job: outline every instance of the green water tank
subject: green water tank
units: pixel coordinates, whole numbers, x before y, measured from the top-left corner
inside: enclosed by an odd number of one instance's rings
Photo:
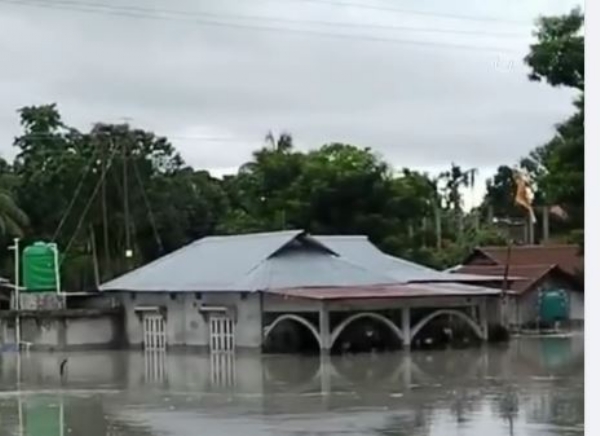
[[[562,290],[549,290],[540,293],[539,302],[539,314],[541,322],[549,322],[562,321],[568,319],[569,314],[567,293]]]
[[[37,242],[23,249],[22,258],[23,284],[27,292],[39,292],[58,291],[58,277],[57,270],[58,254],[56,244],[41,242]]]
[[[25,434],[28,436],[58,436],[66,434],[66,428],[60,428],[64,421],[64,407],[56,404],[56,398],[50,397],[42,397],[38,398],[33,396],[25,400],[24,420]]]

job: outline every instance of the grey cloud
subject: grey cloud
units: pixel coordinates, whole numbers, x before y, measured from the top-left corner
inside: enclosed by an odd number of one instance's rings
[[[190,163],[215,168],[235,167],[247,159],[268,129],[291,131],[302,147],[317,146],[326,141],[344,141],[372,147],[396,165],[440,166],[452,160],[485,167],[513,161],[550,137],[553,125],[571,112],[572,93],[529,82],[521,59],[527,50],[529,27],[378,12],[300,1],[231,0],[194,2],[190,0],[143,2],[105,2],[189,11],[191,20],[194,11],[212,11],[217,14],[258,15],[294,19],[481,30],[524,33],[523,39],[491,38],[464,35],[382,31],[346,28],[335,29],[310,26],[318,31],[367,34],[385,38],[409,39],[438,44],[461,44],[506,47],[511,53],[501,53],[366,41],[351,37],[331,38],[281,32],[248,30],[196,24],[180,20],[149,20],[127,17],[19,7],[0,2],[0,59],[7,60],[0,71],[0,140],[5,144],[18,130],[15,110],[22,105],[58,101],[66,121],[85,129],[94,121],[115,121],[124,116],[133,118],[135,124],[170,136]],[[500,16],[525,22],[540,14],[567,11],[573,3],[544,0],[517,3],[495,0],[483,3],[466,0],[449,2],[370,2],[374,4],[458,14]],[[224,140],[202,140],[206,137],[223,136]],[[308,27],[288,24],[277,24],[289,28]],[[9,153],[4,145],[0,152]]]

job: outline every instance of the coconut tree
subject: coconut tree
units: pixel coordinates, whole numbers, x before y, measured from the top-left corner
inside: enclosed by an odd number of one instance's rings
[[[437,180],[442,183],[442,188],[445,198],[446,207],[453,213],[459,237],[462,237],[463,231],[463,197],[460,191],[462,188],[473,189],[475,184],[477,173],[477,169],[473,168],[463,171],[459,165],[452,163],[450,170],[444,172],[440,174]]]

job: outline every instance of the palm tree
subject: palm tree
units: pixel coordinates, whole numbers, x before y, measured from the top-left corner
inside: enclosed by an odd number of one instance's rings
[[[293,146],[293,139],[290,133],[283,132],[276,139],[272,131],[269,131],[265,137],[265,142],[270,146],[272,150],[282,152],[288,152],[292,150]]]
[[[446,202],[448,209],[452,210],[455,216],[456,223],[459,236],[462,236],[463,230],[463,199],[459,189],[462,187],[474,189],[477,172],[477,168],[473,168],[463,171],[459,165],[452,163],[450,170],[442,173],[437,179],[440,181],[446,182],[443,189],[446,195]]]
[[[21,210],[14,200],[12,194],[5,190],[0,188],[0,237],[22,237],[25,229],[29,224],[29,220],[25,212]]]

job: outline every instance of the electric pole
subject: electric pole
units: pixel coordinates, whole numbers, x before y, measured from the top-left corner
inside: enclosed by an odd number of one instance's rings
[[[102,178],[101,194],[102,214],[103,230],[104,254],[105,263],[103,279],[112,278],[110,252],[110,247],[109,238],[107,204],[106,181],[106,176]],[[102,147],[101,160],[101,174],[106,174],[107,168],[107,149],[106,145],[101,142],[100,145]],[[112,135],[110,133],[108,143],[110,148],[109,153],[112,153],[114,146]]]
[[[131,258],[133,254],[131,247],[130,220],[128,184],[128,170],[127,161],[128,157],[127,140],[125,140],[122,145],[123,161],[123,189],[124,213],[125,235],[125,248],[126,268],[128,272],[131,268]]]

